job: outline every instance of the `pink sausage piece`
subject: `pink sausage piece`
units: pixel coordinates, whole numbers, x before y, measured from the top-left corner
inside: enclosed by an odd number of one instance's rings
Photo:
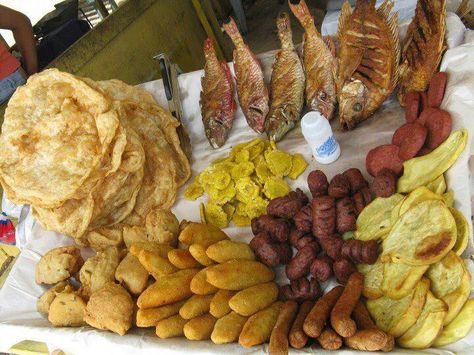
[[[428,131],[426,142],[426,146],[429,148],[434,149],[440,145],[447,139],[450,134],[452,130],[452,119],[450,114],[446,111],[442,110],[438,110],[437,112],[430,115],[425,124]]]
[[[399,147],[393,144],[385,144],[377,147],[373,149],[367,154],[366,161],[366,168],[369,174],[375,177],[384,169],[388,169],[394,172],[395,176],[400,176],[403,170],[403,163],[399,156]]]

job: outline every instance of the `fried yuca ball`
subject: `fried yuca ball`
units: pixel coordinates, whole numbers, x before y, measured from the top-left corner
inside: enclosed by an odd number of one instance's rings
[[[74,274],[80,269],[84,262],[81,256],[79,248],[72,246],[55,248],[47,252],[39,261],[36,266],[35,273],[35,279],[38,284],[54,284],[58,282],[66,280]]]
[[[121,286],[110,281],[102,288],[92,293],[86,308],[84,320],[93,327],[100,329],[112,331],[120,335],[124,335],[130,328],[132,324],[132,320],[134,305],[133,301],[129,293]]]

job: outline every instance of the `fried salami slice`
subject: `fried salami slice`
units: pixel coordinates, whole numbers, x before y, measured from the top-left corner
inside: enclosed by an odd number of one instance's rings
[[[393,144],[385,144],[377,147],[373,149],[367,154],[366,161],[366,167],[369,174],[373,176],[377,176],[383,169],[389,169],[393,171],[397,176],[401,175],[403,168],[403,164],[402,160],[398,157],[399,151],[399,147]]]

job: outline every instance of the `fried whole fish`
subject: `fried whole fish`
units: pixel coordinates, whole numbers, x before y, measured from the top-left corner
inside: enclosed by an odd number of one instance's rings
[[[201,80],[201,84],[202,88],[200,98],[202,120],[203,122],[206,136],[211,146],[215,148],[221,147],[225,142],[232,127],[236,109],[236,105],[233,94],[234,86],[230,69],[224,61],[219,62],[211,40],[207,38],[204,43],[204,53],[206,61],[204,69],[204,75]]]
[[[278,141],[282,139],[284,135],[294,127],[300,118],[301,111],[304,103],[305,76],[301,61],[294,47],[289,15],[283,11],[277,18],[277,24],[278,34],[281,44],[281,49],[276,53],[271,80],[271,102],[270,111],[267,120],[266,132],[270,140]]]
[[[263,72],[259,62],[244,41],[233,18],[231,16],[228,22],[223,24],[224,29],[231,39],[235,47],[233,54],[233,61],[236,78],[238,98],[243,112],[250,127],[259,133],[263,133],[265,126],[265,122],[269,109],[269,96],[267,88],[264,82]]]
[[[357,124],[371,116],[383,103],[393,91],[398,83],[399,71],[400,52],[398,22],[398,14],[390,15],[394,3],[390,0],[386,0],[377,10],[375,6],[376,0],[357,0],[353,13],[349,2],[345,2],[341,11],[338,30],[339,49],[338,56],[338,71],[337,84],[339,107],[339,120],[343,129],[353,129]]]
[[[289,0],[289,7],[304,29],[303,42],[303,62],[306,78],[305,94],[307,107],[318,111],[329,120],[331,120],[336,106],[337,100],[335,81],[336,67],[336,59],[318,31],[315,26],[313,18],[304,0]]]
[[[446,0],[418,0],[415,15],[408,28],[407,33],[402,52],[402,62],[400,72],[401,76],[398,97],[400,104],[404,107],[406,94],[411,91],[425,91],[431,78],[438,69],[445,49],[445,37],[446,27],[445,23],[446,13]]]

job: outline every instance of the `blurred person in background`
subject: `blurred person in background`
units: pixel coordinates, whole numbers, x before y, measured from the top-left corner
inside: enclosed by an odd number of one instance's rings
[[[16,45],[23,59],[24,71],[21,64],[15,56],[9,52],[9,47],[0,35],[0,105],[8,100],[17,87],[25,83],[27,77],[37,72],[38,68],[36,46],[31,23],[27,16],[21,13],[4,6],[0,6],[0,29],[12,30],[16,43]]]

